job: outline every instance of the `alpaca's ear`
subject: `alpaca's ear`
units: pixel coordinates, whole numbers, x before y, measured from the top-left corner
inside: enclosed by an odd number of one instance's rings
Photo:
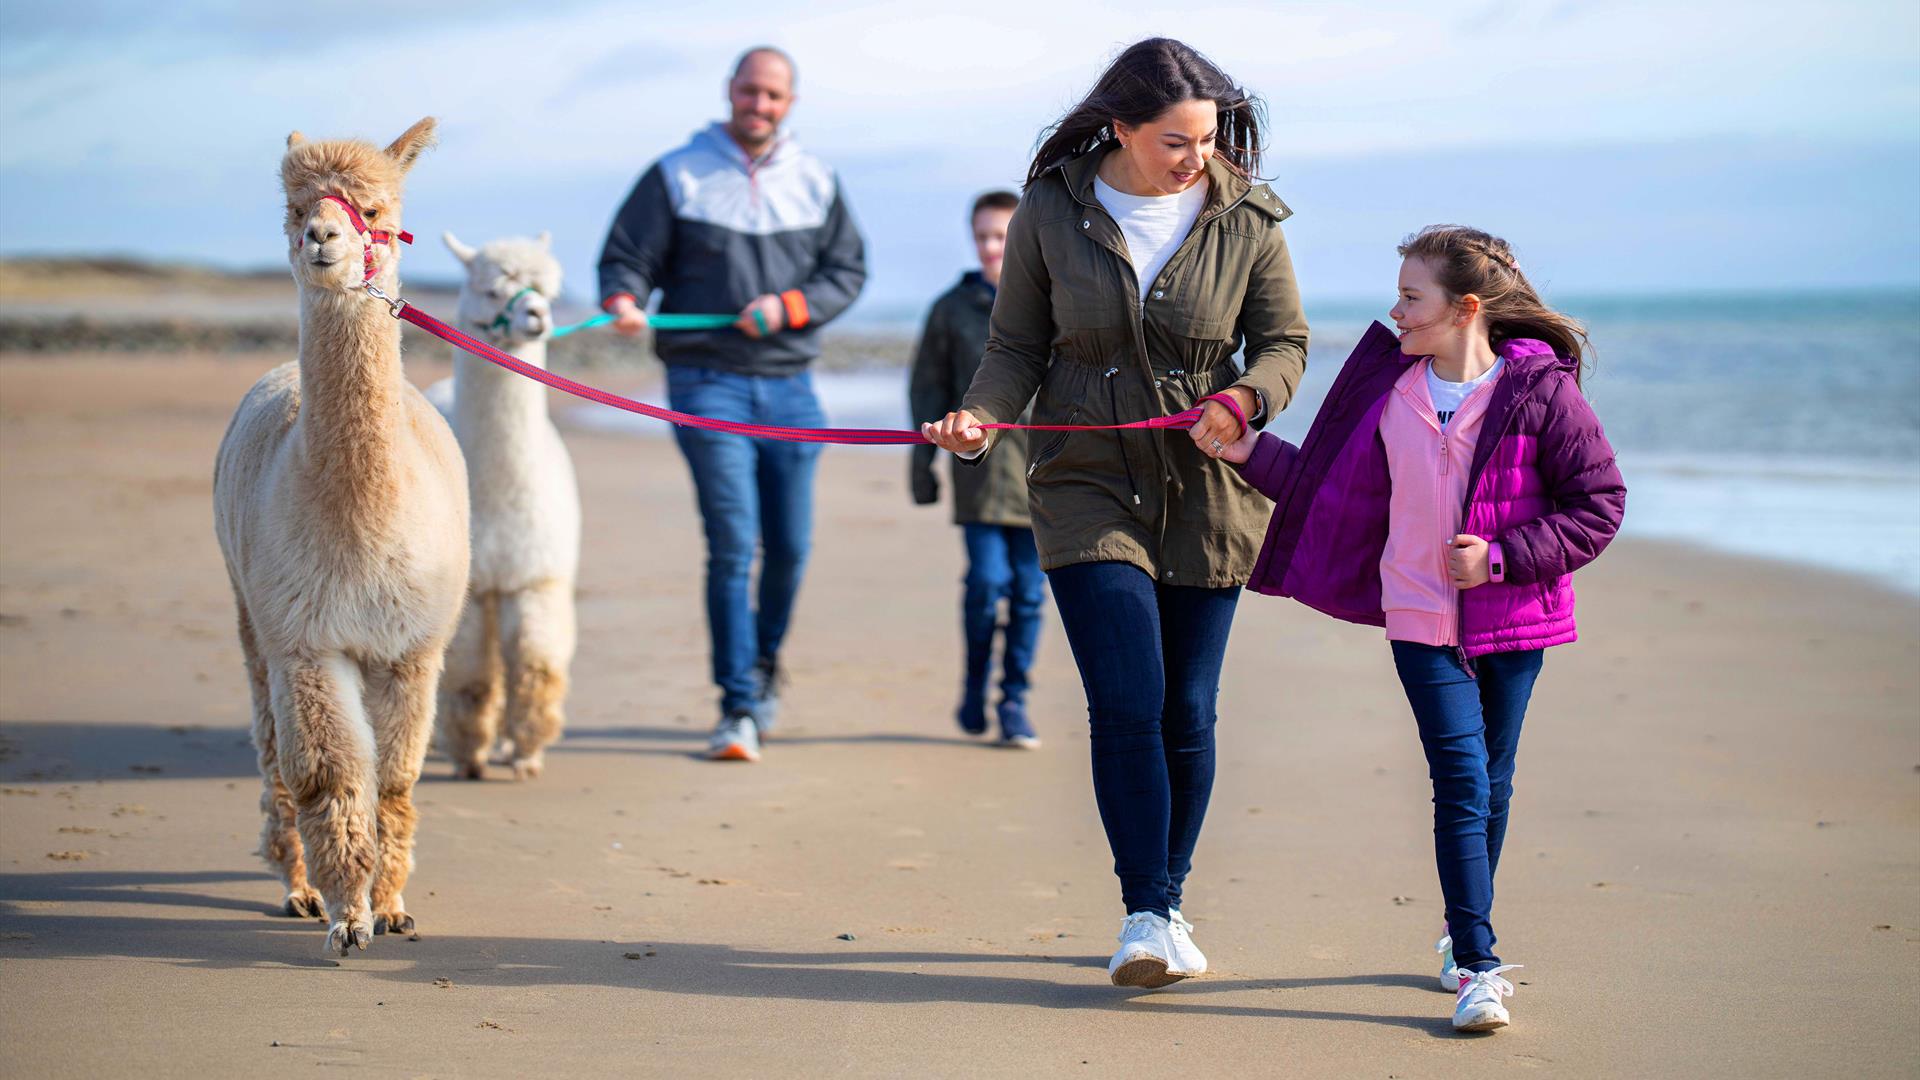
[[[448,231],[443,234],[443,239],[447,247],[464,264],[470,264],[477,255],[476,249],[464,244],[452,233]]]
[[[293,130],[287,137],[286,144],[288,149],[306,142],[306,137],[297,130]]]
[[[543,249],[551,251],[551,233],[547,230],[543,230],[537,237],[539,243]]]
[[[432,117],[425,117],[413,125],[395,140],[384,152],[393,159],[402,171],[410,169],[419,155],[434,143],[436,120]]]

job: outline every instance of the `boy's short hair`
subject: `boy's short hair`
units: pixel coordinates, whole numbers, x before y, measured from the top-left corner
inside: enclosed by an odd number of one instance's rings
[[[1010,190],[998,189],[981,194],[974,202],[969,217],[969,222],[984,210],[1015,210],[1019,203],[1019,196]]]

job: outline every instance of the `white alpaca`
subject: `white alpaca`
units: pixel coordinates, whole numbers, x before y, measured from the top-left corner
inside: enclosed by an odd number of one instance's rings
[[[469,563],[467,482],[458,445],[447,425],[403,376],[399,325],[387,307],[360,289],[366,272],[387,293],[398,295],[398,248],[371,243],[336,198],[353,204],[372,229],[399,230],[403,178],[432,137],[434,122],[425,118],[384,150],[357,140],[311,142],[294,132],[281,166],[289,257],[300,300],[299,360],[272,370],[254,385],[235,413],[217,454],[214,479],[215,526],[236,598],[239,636],[253,694],[253,732],[264,782],[262,852],[283,874],[287,915],[326,917],[328,951],[365,948],[373,934],[413,929],[401,892],[412,868],[415,811],[410,797],[430,739],[436,687],[465,592]]]
[[[564,725],[563,706],[576,636],[574,593],[580,541],[580,503],[572,462],[547,412],[547,391],[542,385],[456,348],[453,401],[445,410],[467,458],[472,509],[469,602],[448,655],[439,713],[442,738],[457,777],[481,779],[496,739],[501,740],[517,780],[540,775],[544,749],[559,737]],[[475,250],[448,233],[444,241],[468,269],[458,304],[458,324],[533,366],[546,367],[547,335],[552,331],[551,298],[558,294],[561,272],[545,232],[537,240],[502,239]]]

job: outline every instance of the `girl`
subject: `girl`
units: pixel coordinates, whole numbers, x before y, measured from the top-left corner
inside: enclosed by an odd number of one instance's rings
[[[984,357],[959,410],[924,428],[930,441],[967,459],[991,447],[979,423],[1015,420],[1032,404],[1035,424],[1111,424],[1182,411],[1204,401],[1202,417],[1188,435],[1148,430],[1060,433],[1037,442],[1028,472],[1035,539],[1087,694],[1094,792],[1127,912],[1108,974],[1116,986],[1161,986],[1207,968],[1179,908],[1215,770],[1213,727],[1223,655],[1240,588],[1252,572],[1268,506],[1218,458],[1246,427],[1285,407],[1304,369],[1307,332],[1280,223],[1289,213],[1272,191],[1257,182],[1260,109],[1244,90],[1188,45],[1152,38],[1128,47],[1041,143],[1012,222]],[[1230,360],[1244,342],[1244,372]]]
[[[1544,648],[1576,640],[1571,573],[1596,558],[1616,533],[1624,513],[1625,489],[1609,443],[1580,389],[1584,327],[1545,306],[1520,270],[1506,242],[1475,229],[1435,225],[1402,243],[1398,301],[1391,313],[1399,339],[1375,323],[1346,362],[1301,448],[1249,432],[1224,455],[1277,504],[1251,586],[1350,621],[1384,626],[1428,759],[1434,790],[1436,854],[1451,942],[1443,937],[1443,985],[1458,992],[1452,1025],[1464,1031],[1491,1030],[1510,1022],[1502,998],[1512,996],[1490,922],[1494,876],[1506,827],[1518,736]]]

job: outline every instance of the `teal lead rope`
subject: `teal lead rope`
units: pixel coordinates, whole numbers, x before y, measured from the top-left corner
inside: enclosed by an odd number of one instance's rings
[[[738,316],[719,314],[660,313],[648,317],[648,325],[655,330],[708,330],[729,328],[736,322]],[[581,322],[556,328],[549,337],[556,339],[581,331],[609,324],[615,321],[613,314],[601,314]]]

